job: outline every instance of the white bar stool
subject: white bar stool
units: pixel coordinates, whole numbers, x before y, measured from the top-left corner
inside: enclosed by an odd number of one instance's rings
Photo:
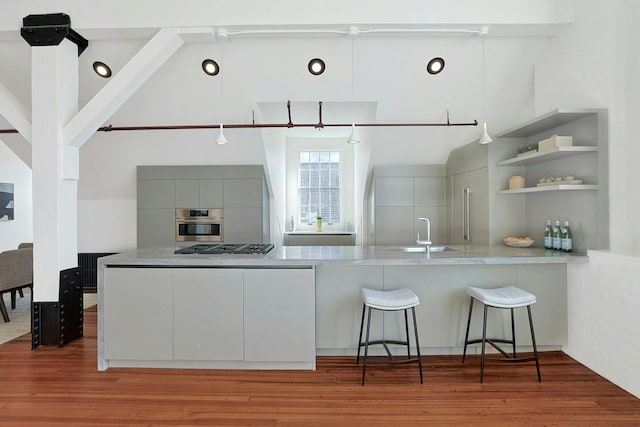
[[[396,364],[417,363],[419,368],[420,378],[420,382],[423,383],[423,377],[418,333],[415,310],[415,306],[419,305],[419,299],[411,289],[405,288],[389,291],[381,291],[363,288],[362,292],[363,306],[358,348],[356,363],[359,363],[361,346],[365,346],[363,361],[362,384],[364,386],[367,363],[384,364]],[[404,311],[406,341],[385,339],[370,341],[371,313],[373,309],[384,311]],[[407,312],[408,309],[412,309],[415,338],[417,351],[417,357],[412,358],[410,352],[410,347]],[[390,360],[368,360],[368,351],[369,345],[382,344]],[[407,358],[399,359],[394,359],[387,345],[388,344],[394,344],[405,345],[407,348]],[[363,343],[362,336],[365,314],[368,310],[366,337]]]
[[[541,380],[538,356],[530,306],[536,302],[536,296],[514,286],[510,286],[501,288],[489,289],[471,287],[467,288],[467,293],[470,297],[469,313],[466,331],[463,355],[463,364],[466,356],[467,345],[482,342],[481,365],[481,375],[480,382],[482,383],[483,379],[485,360],[492,360],[504,362],[520,362],[535,361],[539,383]],[[514,313],[514,308],[527,307],[534,355],[531,357],[517,357],[516,348]],[[512,336],[511,340],[504,339],[486,338],[487,311],[488,307],[504,309],[510,309],[511,313],[511,322]],[[468,340],[474,300],[476,300],[484,305],[483,327],[482,338],[480,339]],[[495,357],[485,357],[485,345],[486,341],[502,354],[505,358]],[[513,349],[513,355],[508,355],[497,343],[511,344]]]

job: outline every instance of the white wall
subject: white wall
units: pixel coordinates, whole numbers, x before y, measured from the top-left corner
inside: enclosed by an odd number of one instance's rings
[[[584,265],[575,265],[569,264],[567,273],[568,285],[568,344],[564,351],[572,357],[629,392],[640,398],[640,331],[637,327],[640,323],[640,274],[640,253],[633,256],[627,256],[604,252],[589,251],[589,263]]]
[[[637,76],[640,63],[636,50],[640,37],[633,27],[640,15],[638,3],[631,0],[618,0],[611,2],[600,0],[580,1],[580,7],[576,7],[576,22],[565,33],[549,41],[536,63],[535,98],[535,115],[543,114],[558,107],[575,108],[601,107],[609,109],[609,143],[610,249],[627,250],[640,248],[640,229],[637,219],[640,215],[640,194],[637,190],[637,160],[640,155],[640,147],[635,136],[638,116],[640,118],[640,90]]]
[[[20,242],[33,242],[33,236],[32,182],[31,169],[14,154],[2,140],[0,140],[0,183],[14,183],[14,200],[15,204],[14,213],[14,220],[6,221],[0,221],[0,251],[11,249],[16,249]]]
[[[634,27],[640,18],[640,8],[634,0],[586,0],[576,3],[575,22],[565,33],[548,43],[536,64],[536,77],[535,108],[538,115],[559,107],[603,107],[609,109],[609,229],[611,254],[589,253],[590,264],[570,266],[568,273],[569,334],[566,352],[580,362],[639,397],[640,393],[640,342],[636,326],[640,321],[638,313],[640,264],[637,251],[640,247],[640,194],[637,190],[637,160],[640,155],[640,146],[637,142],[637,120],[640,115],[638,76],[640,60],[636,47],[640,41],[640,37]],[[618,255],[629,251],[636,252],[635,256]]]
[[[78,252],[122,251],[136,248],[136,165],[191,165],[238,164],[265,165],[265,160],[260,131],[256,130],[238,132],[224,129],[230,144],[222,146],[215,144],[218,130],[206,130],[169,132],[147,131],[98,133],[80,149],[80,179],[78,185]]]

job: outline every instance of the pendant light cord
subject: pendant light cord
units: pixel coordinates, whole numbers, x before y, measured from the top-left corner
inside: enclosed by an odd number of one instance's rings
[[[354,31],[351,34],[351,75],[352,97],[351,101],[352,123],[355,123],[354,111],[355,93],[355,71],[354,62],[355,64],[354,57],[354,40],[356,35]]]
[[[486,74],[485,67],[485,37],[486,36],[482,35],[482,82],[483,98],[482,103],[483,101],[483,123],[486,123],[486,81],[485,72]]]

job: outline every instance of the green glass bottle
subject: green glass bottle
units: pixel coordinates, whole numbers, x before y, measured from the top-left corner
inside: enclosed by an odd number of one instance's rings
[[[552,249],[552,229],[551,220],[549,219],[548,218],[546,227],[544,233],[544,245],[545,249]]]
[[[555,250],[560,250],[562,249],[561,242],[561,232],[560,221],[556,220],[555,224],[552,231],[552,248]]]
[[[573,249],[572,234],[571,230],[569,226],[569,222],[565,220],[563,229],[562,230],[561,246],[561,250],[565,252],[572,252]]]

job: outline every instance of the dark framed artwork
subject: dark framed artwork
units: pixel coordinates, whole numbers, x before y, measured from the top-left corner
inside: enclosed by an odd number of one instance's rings
[[[0,221],[5,220],[14,220],[14,184],[10,183],[0,183]]]

